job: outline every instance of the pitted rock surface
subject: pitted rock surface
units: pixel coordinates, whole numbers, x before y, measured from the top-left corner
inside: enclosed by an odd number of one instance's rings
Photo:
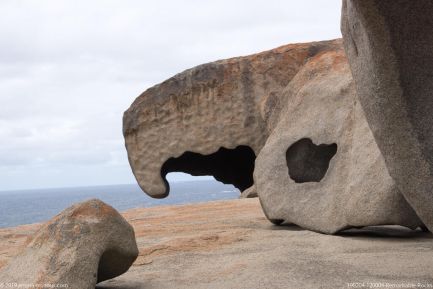
[[[249,164],[244,169],[253,169],[255,156],[259,153],[273,127],[279,111],[281,99],[281,93],[308,59],[322,51],[333,50],[342,45],[340,40],[288,45],[254,55],[223,60],[201,65],[185,71],[147,90],[137,98],[123,116],[123,129],[129,161],[138,182],[142,189],[151,196],[159,198],[167,196],[169,189],[165,179],[165,174],[180,170],[195,175],[214,175],[216,179],[226,183],[237,183],[245,184],[237,188],[244,190],[252,185],[252,170],[249,174],[251,181],[242,181],[245,177],[238,168],[236,173],[228,171],[240,162],[230,157],[225,157],[227,150],[237,149]],[[212,155],[218,160],[209,166],[196,165],[194,156]],[[163,166],[170,158],[169,166]]]
[[[137,98],[124,115],[123,130],[130,163],[135,176],[142,189],[150,196],[160,198],[169,195],[169,186],[165,179],[167,172],[179,171],[197,175],[213,175],[217,180],[235,185],[242,191],[254,186],[266,215],[274,223],[293,223],[315,231],[333,233],[352,227],[396,224],[414,228],[423,224],[397,188],[387,169],[356,96],[354,85],[341,40],[328,41],[288,45],[254,55],[223,60],[198,66],[183,72],[147,90]]]

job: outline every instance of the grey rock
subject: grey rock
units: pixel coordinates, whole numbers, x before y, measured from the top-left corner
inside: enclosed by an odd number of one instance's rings
[[[341,41],[326,41],[322,42],[286,45],[272,50],[248,56],[222,60],[198,66],[183,72],[143,92],[123,115],[123,131],[130,165],[141,188],[152,197],[162,198],[168,195],[169,187],[165,177],[168,172],[180,171],[195,175],[212,175],[221,182],[232,184],[242,191],[253,185],[254,159],[263,146],[278,115],[281,92],[304,64],[307,59],[325,50],[331,50],[341,45]]]
[[[133,228],[115,209],[99,200],[94,199],[71,206],[49,221],[29,240],[24,250],[0,271],[0,280],[4,283],[31,284],[35,285],[40,284],[67,284],[68,288],[75,289],[94,289],[97,283],[119,276],[128,270],[138,255],[138,251]]]
[[[344,39],[344,44],[354,78],[359,99],[377,144],[385,160],[389,173],[406,199],[429,229],[433,230],[433,78],[433,20],[433,2],[428,0],[408,0],[390,1],[368,0],[343,0],[341,27]]]
[[[400,193],[389,174],[357,99],[349,67],[346,59],[341,40],[329,41],[288,45],[257,54],[209,63],[185,71],[149,89],[137,98],[124,115],[123,131],[131,167],[142,189],[151,196],[160,198],[168,195],[169,187],[165,177],[168,172],[177,171],[198,175],[213,175],[217,180],[234,185],[242,191],[254,185],[266,216],[274,223],[289,222],[323,233],[334,233],[347,228],[387,224],[396,224],[414,228],[423,224]]]
[[[254,179],[263,209],[268,219],[275,223],[293,223],[308,229],[325,233],[334,233],[352,227],[359,227],[371,225],[398,224],[414,229],[422,224],[418,217],[399,192],[392,179],[387,172],[384,160],[374,140],[356,96],[354,86],[344,53],[341,49],[320,54],[309,60],[293,79],[285,90],[286,105],[280,115],[279,121],[257,158]]]

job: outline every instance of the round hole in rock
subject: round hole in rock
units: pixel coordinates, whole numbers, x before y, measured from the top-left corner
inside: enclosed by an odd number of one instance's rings
[[[337,152],[337,143],[315,145],[310,138],[304,138],[295,142],[287,149],[286,158],[290,178],[297,183],[314,182],[320,182],[325,175],[328,169],[330,161]]]
[[[194,176],[204,176],[208,175],[212,176],[217,180],[225,184],[232,184],[241,191],[246,189],[253,185],[253,175],[255,159],[256,157],[254,151],[248,146],[241,145],[233,149],[229,149],[222,147],[214,153],[208,155],[204,155],[188,151],[176,158],[170,158],[164,163],[161,170],[161,174],[165,181],[166,175],[171,172],[182,172],[190,174]],[[167,186],[168,188],[168,182],[166,182]]]

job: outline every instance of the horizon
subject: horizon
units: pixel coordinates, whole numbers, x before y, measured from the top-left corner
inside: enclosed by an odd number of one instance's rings
[[[0,37],[5,40],[0,50],[0,99],[3,104],[0,108],[0,136],[4,140],[0,145],[0,191],[109,185],[135,182],[127,158],[122,132],[122,115],[137,96],[147,89],[186,69],[208,62],[260,52],[287,44],[341,38],[339,18],[342,1],[313,0],[298,2],[276,1],[270,6],[264,1],[238,1],[234,3],[225,0],[206,4],[192,0],[182,2],[164,1],[145,3],[138,1],[46,1],[5,1],[0,3]],[[174,172],[171,181],[185,178],[196,179]]]
[[[139,187],[138,182],[133,182],[129,183],[108,184],[96,185],[89,185],[81,186],[79,185],[75,186],[53,187],[39,187],[27,189],[22,189],[2,190],[0,187],[0,195],[3,193],[24,192],[37,191],[48,191],[60,189],[64,190],[65,189],[93,188],[103,187],[118,186],[129,186],[133,185]],[[167,180],[170,184],[175,183],[197,182],[206,181],[221,183],[223,184],[223,182],[217,180],[212,176],[192,176],[188,174],[182,173],[169,173],[167,176]],[[175,174],[177,176],[168,176]],[[181,176],[185,174],[187,176]],[[145,194],[145,192],[142,193]]]

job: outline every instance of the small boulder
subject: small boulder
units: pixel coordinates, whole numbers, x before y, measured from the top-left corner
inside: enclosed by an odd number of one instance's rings
[[[23,252],[14,259],[0,271],[0,281],[9,283],[26,284],[31,284],[37,288],[47,288],[51,286],[61,286],[67,284],[68,288],[94,289],[96,284],[105,280],[113,278],[126,272],[138,256],[138,251],[133,228],[114,208],[97,199],[76,204],[66,209],[42,226],[32,239],[29,239]]]

